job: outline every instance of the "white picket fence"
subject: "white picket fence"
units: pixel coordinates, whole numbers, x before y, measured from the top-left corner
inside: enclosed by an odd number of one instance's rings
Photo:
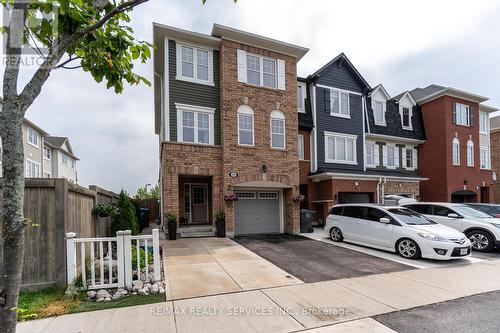
[[[151,235],[145,235],[131,236],[131,230],[118,231],[115,237],[91,238],[77,238],[75,233],[66,233],[67,251],[67,282],[72,283],[80,275],[83,289],[122,288],[130,288],[135,281],[152,279],[156,281],[161,281],[159,241],[159,229],[153,229]],[[153,270],[152,277],[150,271],[148,256],[152,255],[153,260],[152,264]],[[144,249],[145,255],[143,265],[141,265],[140,248]],[[133,275],[133,260],[136,265],[136,279]],[[132,258],[133,254],[132,249],[134,245],[136,250],[136,258]],[[141,274],[143,267],[146,271]],[[140,278],[144,273],[144,279]],[[149,252],[152,247],[152,254]],[[87,282],[90,276],[90,283]]]

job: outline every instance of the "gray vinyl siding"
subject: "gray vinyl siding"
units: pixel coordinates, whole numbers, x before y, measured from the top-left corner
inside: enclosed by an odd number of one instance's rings
[[[213,70],[214,86],[200,84],[178,80],[176,80],[176,42],[170,39],[168,43],[169,51],[169,87],[170,133],[170,141],[177,141],[177,111],[174,103],[180,103],[199,106],[215,108],[214,123],[214,145],[221,145],[220,124],[220,62],[219,51],[213,50]]]
[[[329,171],[335,171],[339,172],[346,171],[363,171],[364,156],[363,137],[362,99],[361,95],[349,94],[350,114],[351,119],[336,117],[325,111],[325,99],[324,94],[327,89],[316,86],[316,126],[318,131],[317,136],[317,155],[318,169]],[[334,132],[353,135],[357,135],[357,165],[330,163],[325,163],[325,147],[324,132]],[[337,88],[346,89],[346,86],[335,85]]]
[[[318,77],[316,83],[318,84],[335,87],[341,89],[362,93],[362,85],[359,79],[357,79],[355,73],[346,65],[339,65],[339,60],[323,71]]]

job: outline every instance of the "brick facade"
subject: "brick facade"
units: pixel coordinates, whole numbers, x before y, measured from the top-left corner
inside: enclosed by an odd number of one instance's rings
[[[221,63],[221,76],[222,146],[223,194],[231,194],[239,184],[251,181],[269,181],[281,183],[291,187],[283,190],[285,232],[296,234],[299,230],[299,206],[293,202],[293,198],[299,193],[299,165],[297,154],[298,119],[296,105],[296,60],[292,57],[222,39],[220,53]],[[285,60],[286,80],[285,90],[268,89],[238,82],[237,77],[237,49],[276,59],[281,59]],[[237,111],[241,105],[248,105],[254,110],[254,135],[255,141],[253,147],[238,146]],[[270,113],[275,110],[279,110],[285,114],[285,130],[286,150],[270,149]],[[226,228],[229,233],[233,232],[234,225],[233,214],[233,203],[226,203],[224,207],[226,214]],[[237,171],[238,177],[232,179],[229,175],[231,171]],[[263,173],[263,166],[266,166],[267,171]]]
[[[492,171],[496,173],[498,178],[500,175],[500,129],[492,129],[490,135],[490,139],[491,161],[491,165]],[[497,180],[493,185],[493,189],[492,198],[494,203],[500,203],[500,180]]]
[[[479,132],[479,104],[449,96],[444,96],[423,104],[421,108],[426,132],[426,142],[419,147],[419,167],[420,175],[429,179],[421,184],[421,196],[423,201],[451,201],[453,192],[467,190],[476,193],[477,197],[472,200],[481,201],[481,187],[489,188],[491,184],[491,172],[480,170],[480,162],[479,149],[480,145]],[[453,124],[453,103],[468,104],[473,115],[474,123],[472,127]],[[455,167],[452,163],[452,142],[456,136],[460,141],[460,165]],[[467,167],[467,143],[470,137],[474,144],[474,167]],[[489,193],[483,201],[490,202]]]

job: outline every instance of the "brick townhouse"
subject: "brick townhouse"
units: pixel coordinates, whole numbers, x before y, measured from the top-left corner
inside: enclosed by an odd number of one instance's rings
[[[430,179],[421,184],[421,197],[423,201],[468,202],[480,202],[487,203],[492,201],[492,186],[494,178],[490,161],[489,114],[497,109],[483,104],[488,98],[454,88],[435,85],[431,85],[425,88],[417,88],[411,91],[411,95],[420,106],[425,128],[426,140],[419,149],[419,162],[420,175]]]
[[[160,171],[162,215],[171,211],[178,216],[181,227],[213,225],[215,215],[220,209],[226,213],[226,229],[229,236],[262,233],[297,233],[299,228],[299,204],[294,200],[299,193],[299,164],[297,156],[298,119],[297,112],[296,65],[309,49],[215,24],[210,35],[201,34],[154,23],[154,41],[157,48],[154,55],[155,83],[155,127],[160,139]],[[225,197],[236,193],[238,201],[224,201]]]
[[[500,174],[500,116],[496,116],[491,118],[489,123],[490,127],[490,137],[491,159],[491,167],[493,174],[493,195],[492,200],[496,203],[500,203],[500,183],[498,177]],[[499,111],[496,109],[492,109],[492,111]]]

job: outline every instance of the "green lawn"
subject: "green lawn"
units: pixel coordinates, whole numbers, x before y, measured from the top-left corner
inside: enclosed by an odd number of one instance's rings
[[[120,299],[107,302],[96,303],[87,301],[84,292],[81,292],[80,296],[76,298],[64,298],[64,290],[56,288],[51,288],[47,289],[34,291],[22,291],[19,296],[18,315],[18,320],[21,321],[37,319],[66,314],[100,310],[140,305],[165,302],[165,295],[158,294],[145,296],[137,295],[126,296]]]

